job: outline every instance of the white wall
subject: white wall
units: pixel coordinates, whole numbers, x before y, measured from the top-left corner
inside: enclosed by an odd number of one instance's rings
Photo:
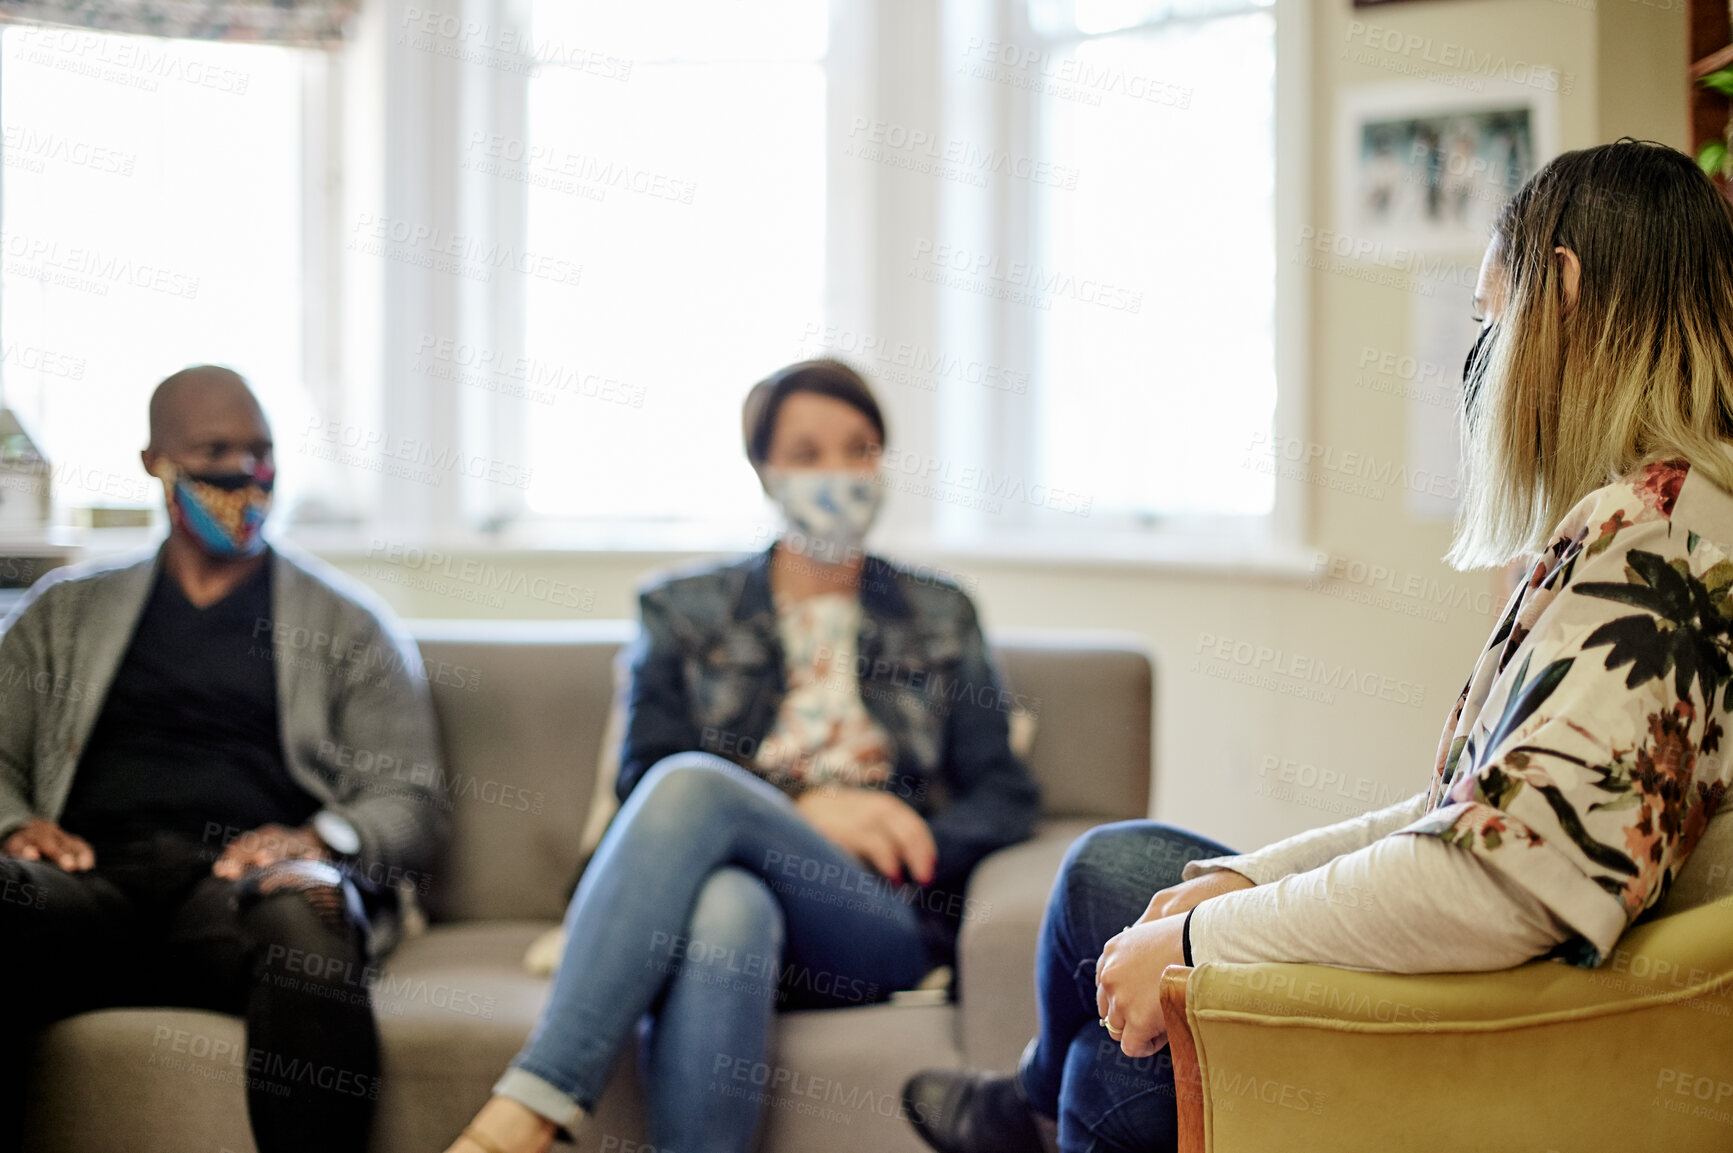
[[[1499,602],[1492,574],[1454,574],[1438,560],[1448,544],[1448,526],[1411,520],[1400,492],[1379,499],[1315,489],[1307,539],[1328,554],[1391,573],[1380,589],[1341,580],[1316,583],[1244,572],[1182,572],[1145,568],[968,561],[953,563],[972,580],[988,626],[1116,628],[1137,635],[1155,655],[1158,667],[1155,815],[1247,847],[1409,794],[1426,785],[1444,717],[1469,672]],[[1313,226],[1333,228],[1331,160],[1336,102],[1344,85],[1402,80],[1450,47],[1557,72],[1560,146],[1578,148],[1629,133],[1684,145],[1684,21],[1668,0],[1438,0],[1354,10],[1343,0],[1314,0]],[[432,573],[357,553],[326,550],[329,558],[366,580],[406,616],[630,616],[633,587],[648,569],[677,558],[618,554],[522,553],[457,556]],[[1410,400],[1355,385],[1367,350],[1400,354],[1410,350],[1410,292],[1375,285],[1328,266],[1311,272],[1310,439],[1330,449],[1404,456]],[[1211,674],[1216,664],[1244,672],[1234,661],[1204,662],[1213,637],[1242,643],[1241,655],[1263,664],[1319,661],[1353,668],[1373,694],[1418,697],[1418,705],[1337,690],[1332,701],[1307,700],[1281,690],[1295,682],[1239,683]],[[509,594],[498,607],[475,603],[478,565],[559,582],[547,600]],[[1400,32],[1403,49],[1372,46],[1355,20]],[[1458,291],[1466,315],[1470,291],[1446,282],[1439,292]],[[1471,268],[1479,253],[1460,255]]]

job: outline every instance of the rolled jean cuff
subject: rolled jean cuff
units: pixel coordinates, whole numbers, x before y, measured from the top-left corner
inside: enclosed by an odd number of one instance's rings
[[[569,1136],[574,1134],[579,1123],[586,1114],[583,1108],[571,1097],[542,1078],[516,1066],[509,1068],[493,1087],[493,1094],[511,1099],[552,1122]]]

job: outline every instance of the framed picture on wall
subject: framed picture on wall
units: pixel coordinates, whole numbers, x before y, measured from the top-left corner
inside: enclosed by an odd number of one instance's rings
[[[1337,229],[1355,241],[1429,252],[1480,252],[1502,203],[1557,149],[1556,96],[1543,88],[1485,83],[1483,90],[1468,92],[1430,81],[1355,86],[1344,89],[1340,98],[1336,148],[1335,203]]]

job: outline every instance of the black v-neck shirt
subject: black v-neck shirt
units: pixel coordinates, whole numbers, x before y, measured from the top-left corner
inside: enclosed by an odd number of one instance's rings
[[[113,843],[167,830],[210,842],[215,850],[236,833],[274,822],[297,827],[317,812],[319,802],[290,776],[283,760],[272,643],[271,559],[223,599],[203,608],[194,607],[168,572],[161,571],[80,760],[60,825],[94,843]]]

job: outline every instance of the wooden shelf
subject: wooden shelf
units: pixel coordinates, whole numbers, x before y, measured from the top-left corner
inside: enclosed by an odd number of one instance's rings
[[[1705,76],[1733,64],[1733,43],[1718,51],[1697,61],[1689,71],[1693,81],[1701,80]]]

